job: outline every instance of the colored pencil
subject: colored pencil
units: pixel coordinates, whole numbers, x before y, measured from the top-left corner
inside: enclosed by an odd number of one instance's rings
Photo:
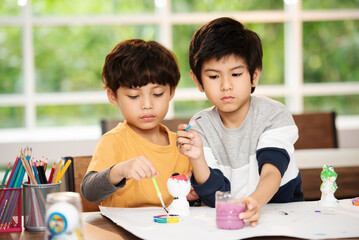
[[[38,183],[41,183],[38,173],[36,166],[36,161],[33,160],[32,163],[32,167],[34,175]]]
[[[33,173],[29,164],[23,155],[21,157],[21,161],[24,167],[26,172],[30,178],[32,184],[38,184],[38,183]]]
[[[11,173],[7,183],[6,188],[11,188],[12,186],[12,184],[14,177],[15,174],[15,179],[18,171],[19,166],[19,162],[21,154],[22,153],[19,153],[14,165]]]
[[[1,188],[4,188],[8,173],[9,173],[11,166],[10,162],[7,166],[4,177],[3,178],[1,185]]]
[[[49,178],[48,183],[52,183],[52,181],[55,169],[56,163],[54,162],[52,167],[51,170]]]
[[[52,183],[56,183],[57,177],[61,170],[60,171],[61,167],[62,164],[63,160],[63,159],[61,159],[56,165],[55,170],[53,176]]]
[[[46,172],[48,163],[48,159],[47,157],[44,161],[44,170],[46,174]]]
[[[71,160],[67,160],[65,165],[62,169],[60,173],[61,174],[58,174],[56,181],[57,184],[61,179],[64,174],[68,168],[72,161]]]
[[[5,191],[4,195],[3,193],[0,202],[0,219],[2,219],[5,215],[6,206],[7,206],[10,196],[10,191]],[[13,181],[17,176],[18,169],[21,152],[20,152],[17,157],[15,161],[15,163],[9,178],[7,184],[6,183],[6,188],[9,188]],[[4,224],[0,224],[0,229],[3,225]]]
[[[40,175],[42,179],[42,183],[45,184],[47,184],[47,179],[45,173],[44,167],[44,163],[41,159],[41,162],[39,164],[39,175]]]

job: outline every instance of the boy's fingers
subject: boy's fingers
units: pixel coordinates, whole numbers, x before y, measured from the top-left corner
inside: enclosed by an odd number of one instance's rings
[[[178,126],[178,130],[181,131],[183,131],[187,128],[188,124],[179,124]]]
[[[145,172],[145,176],[143,177],[150,177],[154,176],[158,174],[155,167],[152,162],[145,157],[144,156],[140,156],[142,157],[141,159],[144,164],[145,165],[141,166],[142,170]]]
[[[251,227],[256,227],[258,222],[259,221],[255,221],[251,222]]]

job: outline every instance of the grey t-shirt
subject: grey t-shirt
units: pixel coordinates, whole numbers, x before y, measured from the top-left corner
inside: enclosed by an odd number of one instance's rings
[[[281,186],[296,178],[299,172],[294,159],[294,144],[298,137],[298,131],[291,114],[283,104],[266,97],[252,96],[251,101],[250,108],[245,119],[240,127],[233,129],[226,128],[223,124],[220,116],[215,107],[204,110],[196,114],[191,121],[192,129],[196,131],[200,134],[203,144],[206,160],[210,168],[220,169],[226,177],[230,180],[232,193],[239,196],[242,194],[248,195],[253,192],[259,180],[260,168],[256,154],[261,149],[275,149],[288,153],[290,159],[289,163],[276,162],[276,160],[267,160],[277,166],[283,175],[282,178]],[[198,117],[202,117],[195,121]]]

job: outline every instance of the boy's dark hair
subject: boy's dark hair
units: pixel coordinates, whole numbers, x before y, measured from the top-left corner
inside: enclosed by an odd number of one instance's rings
[[[257,68],[262,69],[262,58],[263,56],[261,39],[256,33],[248,29],[241,23],[231,18],[223,17],[211,21],[196,31],[192,38],[189,49],[189,61],[190,67],[203,87],[201,76],[201,69],[204,62],[213,59],[219,60],[223,57],[234,54],[235,56],[243,58],[247,65],[251,78],[251,83],[252,81],[254,72]],[[256,87],[253,87],[251,91],[253,93]]]
[[[118,43],[115,47],[106,57],[102,73],[102,82],[104,83],[104,87],[112,90],[115,95],[119,87],[122,86],[131,88],[144,86],[150,83],[165,85],[169,84],[171,89],[177,86],[180,78],[180,74],[176,58],[172,52],[157,42],[153,41],[146,41],[139,39],[130,39]]]

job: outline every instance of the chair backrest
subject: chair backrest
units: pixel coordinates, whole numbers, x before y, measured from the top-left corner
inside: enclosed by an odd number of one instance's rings
[[[295,144],[295,149],[304,149],[327,148],[338,148],[337,134],[335,122],[335,118],[336,116],[335,112],[325,112],[321,113],[314,113],[294,114],[293,117],[299,131],[299,138]]]
[[[162,125],[163,124],[168,127],[170,131],[176,132],[177,130],[178,125],[184,123],[188,124],[190,118],[176,118],[174,119],[166,119],[162,121]],[[116,119],[108,119],[106,120],[101,120],[101,126],[102,134],[104,134],[108,131],[116,127],[119,122],[123,121],[124,120]]]
[[[66,178],[67,187],[68,191],[78,192],[81,196],[83,212],[99,211],[99,206],[98,208],[99,203],[89,202],[82,197],[80,187],[83,178],[85,175],[89,164],[92,158],[92,156],[73,156],[71,157],[66,157],[64,158],[69,159],[73,162],[72,163],[66,173],[67,173],[67,180]]]

